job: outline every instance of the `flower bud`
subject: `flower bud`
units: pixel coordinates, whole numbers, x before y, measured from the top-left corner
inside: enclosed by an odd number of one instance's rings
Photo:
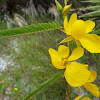
[[[56,6],[57,6],[57,10],[60,12],[62,12],[63,8],[57,0],[55,0]]]
[[[63,10],[63,14],[66,15],[68,14],[71,8],[72,4],[65,6]]]
[[[18,91],[18,89],[16,88],[13,89],[16,91]]]
[[[65,4],[66,7],[67,3],[69,0],[64,0]]]

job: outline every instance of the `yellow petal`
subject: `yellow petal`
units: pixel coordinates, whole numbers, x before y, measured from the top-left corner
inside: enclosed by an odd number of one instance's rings
[[[74,37],[70,36],[66,38],[59,43],[60,44],[66,42],[68,42],[74,39],[72,38]]]
[[[84,97],[84,98],[81,99],[83,100],[92,100],[88,97]]]
[[[86,83],[85,85],[84,83],[84,87],[91,93],[95,96],[98,97],[100,96],[98,87],[94,84],[90,83]]]
[[[65,16],[64,21],[64,28],[66,28],[69,23],[68,24],[68,20],[67,16]]]
[[[100,36],[99,36],[95,34],[88,34],[86,35],[82,38],[80,39],[81,45],[91,53],[100,53]]]
[[[69,55],[68,61],[71,61],[76,60],[83,56],[84,54],[84,49],[80,47],[76,47],[78,48],[75,48],[70,56]]]
[[[77,20],[77,14],[75,13],[71,15],[69,22],[69,26],[71,27],[73,23]]]
[[[90,71],[91,73],[90,77],[88,81],[88,82],[92,82],[96,79],[97,75],[97,72],[95,71]]]
[[[92,100],[88,97],[85,97],[81,99],[81,96],[76,97],[74,100],[81,100],[79,99],[84,100]]]
[[[66,59],[69,55],[69,48],[63,45],[60,45],[58,48],[58,52],[62,57],[66,57]]]
[[[50,54],[53,66],[57,68],[58,69],[62,69],[66,67],[64,66],[62,66],[61,63],[61,55],[55,50],[51,48],[49,50],[49,54]]]
[[[81,86],[86,83],[90,76],[90,71],[86,69],[88,68],[84,67],[85,65],[75,62],[71,62],[73,63],[67,64],[67,67],[64,74],[65,77],[67,82],[68,82],[68,84],[74,87],[78,87]]]
[[[67,35],[71,35],[71,28],[69,26],[68,20],[66,15],[65,17],[64,22],[64,29]]]
[[[74,100],[78,100],[82,97],[80,96],[79,96],[74,99]]]
[[[95,22],[91,21],[92,20],[88,20],[86,21],[85,21],[86,33],[88,33],[92,31],[95,26]]]
[[[85,23],[83,20],[77,20],[77,22],[76,20],[72,26],[72,28],[71,33],[74,39],[79,40],[86,34]]]

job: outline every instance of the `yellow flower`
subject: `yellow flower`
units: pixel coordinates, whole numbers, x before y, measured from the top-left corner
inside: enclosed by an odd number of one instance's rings
[[[57,69],[61,69],[66,68],[70,61],[73,61],[78,59],[84,55],[84,51],[83,48],[79,47],[74,49],[71,55],[69,57],[69,47],[63,46],[65,45],[60,45],[58,48],[58,52],[55,50],[51,48],[49,49],[49,53],[51,57],[52,63]]]
[[[80,71],[84,69],[81,69],[83,67],[78,66],[81,68],[79,69],[79,68],[75,70],[78,70],[76,73],[74,68],[71,69],[72,65],[71,65],[67,67],[67,69],[66,69],[64,74],[66,79],[69,84],[70,85],[74,87],[78,87],[76,86],[81,85],[82,87],[81,83],[83,80],[83,76],[85,78],[87,78],[86,74],[85,76],[82,75],[82,71]],[[98,97],[100,96],[98,87],[94,84],[90,83],[92,82],[96,79],[97,73],[94,71],[89,71],[90,73],[89,77],[87,81],[84,81],[85,83],[83,85],[85,88],[95,96]],[[86,65],[83,66],[88,68],[88,66],[84,66]],[[75,65],[74,67],[76,67]],[[82,77],[82,81],[81,79]]]
[[[75,40],[77,42],[75,43],[79,43],[80,42],[82,46],[90,52],[93,53],[100,53],[100,36],[99,36],[95,34],[87,34],[90,33],[92,31],[95,26],[95,22],[94,22],[90,20],[85,21],[81,20],[77,20],[77,14],[73,14],[70,18],[69,23],[66,15],[66,18],[65,16],[64,23],[64,30],[67,35],[71,35],[71,36],[67,38],[62,41],[61,42],[61,43],[71,41],[71,40]]]
[[[86,83],[90,76],[90,71],[88,71],[87,66],[88,65],[83,65],[74,61],[75,60],[76,60],[82,56],[83,56],[84,52],[83,48],[79,47],[74,49],[70,56],[69,55],[69,48],[63,45],[60,45],[58,48],[58,52],[55,50],[51,48],[49,49],[49,53],[51,57],[52,63],[56,68],[61,69],[66,68],[65,75],[65,77],[68,83],[71,85],[76,86],[74,87],[81,86]],[[71,79],[72,77],[72,81]],[[71,75],[73,76],[70,76]]]
[[[14,90],[18,91],[18,88],[14,88]]]
[[[76,62],[73,60],[76,60],[81,57],[83,56],[84,52],[83,48],[79,47],[75,48],[69,57],[69,48],[63,45],[61,45],[58,47],[58,51],[55,50],[51,48],[49,49],[49,53],[51,57],[52,63],[55,67],[59,69],[63,69],[66,68],[65,73],[64,71],[64,75],[68,84],[74,87],[79,87],[83,85],[87,90],[91,92],[94,96],[99,97],[99,90],[97,86],[89,82],[93,82],[96,78],[97,74],[95,71],[89,71],[88,69],[88,65],[84,65]]]
[[[74,100],[81,100],[79,99],[84,100],[92,100],[88,97],[85,97],[81,99],[81,96],[76,97]]]

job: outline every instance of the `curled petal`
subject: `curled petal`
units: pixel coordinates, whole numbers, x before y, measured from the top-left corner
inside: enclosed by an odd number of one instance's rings
[[[85,23],[83,20],[78,20],[73,23],[71,32],[74,39],[79,40],[86,34]]]
[[[97,72],[95,71],[90,71],[91,73],[90,77],[88,81],[88,82],[92,82],[96,79],[97,75]]]
[[[64,75],[66,79],[66,80],[69,84],[70,85],[74,87],[78,87],[81,86],[86,83],[90,76],[90,72],[87,68],[86,66],[85,68],[85,65],[75,62],[71,62],[73,63],[67,64],[67,67],[65,71]]]
[[[51,48],[49,50],[49,54],[50,54],[53,66],[57,68],[58,69],[62,69],[66,67],[64,66],[62,66],[61,63],[61,55],[55,50]]]
[[[58,52],[62,57],[66,57],[66,59],[69,55],[69,47],[63,46],[65,45],[60,45],[58,48]]]
[[[81,45],[91,53],[100,53],[100,36],[99,36],[95,34],[88,34],[86,35],[82,38],[80,39]]]
[[[66,38],[59,43],[60,44],[66,42],[72,41],[74,39],[72,38],[74,37],[70,36]]]
[[[65,16],[64,23],[64,28],[66,28],[69,23],[68,24],[68,20],[67,16]]]
[[[84,49],[80,47],[76,47],[78,48],[75,48],[70,56],[69,55],[68,61],[71,61],[76,60],[83,56],[84,54]]]
[[[65,32],[67,35],[71,35],[71,28],[69,26],[68,20],[67,16],[65,16],[64,23],[64,28]]]
[[[100,96],[98,87],[94,84],[86,82],[88,83],[84,84],[84,87],[91,93],[95,96],[98,97]]]
[[[92,31],[95,26],[95,22],[91,21],[92,20],[88,20],[86,21],[85,21],[86,33],[88,33]]]

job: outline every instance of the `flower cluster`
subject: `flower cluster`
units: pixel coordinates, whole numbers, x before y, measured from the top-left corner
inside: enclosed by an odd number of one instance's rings
[[[98,36],[95,34],[87,34],[90,33],[92,31],[95,26],[95,22],[94,22],[90,20],[85,21],[77,19],[77,14],[72,14],[68,23],[67,15],[66,17],[65,15],[64,24],[64,30],[63,30],[67,35],[68,37],[61,41],[60,43],[68,42],[73,40],[74,41],[76,42],[77,46],[72,52],[70,55],[69,48],[71,47],[67,47],[63,45],[61,45],[58,47],[58,51],[55,50],[51,48],[49,49],[49,53],[51,57],[52,63],[57,69],[65,69],[64,75],[66,80],[70,86],[74,87],[78,87],[83,86],[90,92],[95,96],[98,97],[100,96],[100,93],[98,87],[94,84],[90,82],[92,82],[96,79],[97,75],[97,73],[96,71],[92,71],[88,70],[88,65],[82,64],[75,61],[84,55],[84,49],[82,48],[83,47],[91,53],[100,53],[100,36]],[[83,100],[90,100],[90,98],[86,97],[84,98],[81,99]],[[79,100],[81,98],[80,96],[75,99],[75,100]],[[82,45],[82,47],[80,46]]]

